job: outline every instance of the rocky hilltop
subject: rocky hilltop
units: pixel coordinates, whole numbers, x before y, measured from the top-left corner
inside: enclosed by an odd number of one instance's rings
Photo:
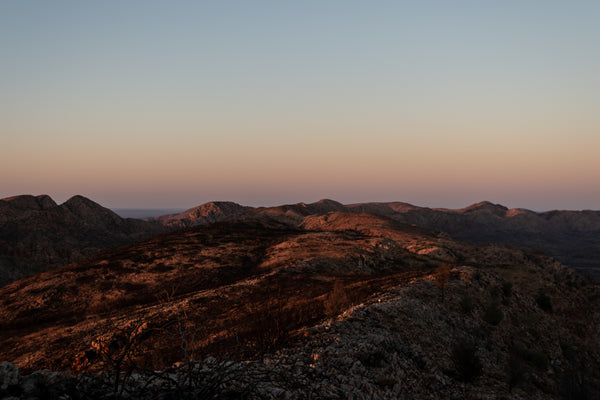
[[[433,209],[400,202],[374,203],[364,203],[344,205],[333,200],[324,199],[314,203],[301,203],[271,207],[254,208],[241,206],[235,203],[221,202],[208,203],[179,214],[164,216],[156,219],[170,228],[187,227],[221,221],[251,217],[258,215],[268,216],[285,223],[300,224],[306,216],[324,214],[331,212],[347,212],[364,213],[387,217],[400,221],[448,233],[455,239],[471,241],[477,243],[501,243],[544,251],[596,282],[600,282],[600,211],[551,211],[539,213],[524,209],[510,209],[504,206],[485,201],[460,209]]]
[[[503,243],[521,247],[542,250],[596,282],[600,282],[600,211],[551,211],[539,213],[524,209],[512,209],[486,201],[458,210],[421,208],[413,206],[398,208],[396,203],[379,203],[376,212],[373,208],[374,204],[352,205],[347,207],[353,211],[371,207],[373,213],[390,217],[397,220],[448,233],[455,239],[471,241],[477,243]]]
[[[47,195],[35,196],[23,195],[0,200],[0,286],[35,273],[70,263],[103,250],[146,238],[152,235],[165,230],[161,225],[132,219],[122,219],[113,212],[82,196],[75,196],[59,206]]]
[[[0,359],[7,360],[0,396],[40,397],[40,393],[71,397],[307,399],[311,398],[420,399],[433,398],[522,399],[597,398],[600,390],[600,289],[546,255],[503,245],[462,243],[447,235],[374,214],[338,211],[301,215],[307,204],[270,211],[262,210],[238,220],[191,227],[105,252],[84,260],[13,283],[0,289]],[[76,375],[35,372],[44,368]]]
[[[489,202],[482,202],[460,209],[431,209],[400,202],[351,204],[345,205],[330,199],[324,199],[314,203],[301,203],[269,207],[252,208],[229,202],[211,202],[192,208],[181,213],[164,215],[148,222],[121,218],[111,211],[81,196],[76,196],[59,206],[49,196],[24,196],[0,199],[0,286],[39,271],[57,267],[103,250],[148,237],[154,234],[224,221],[269,218],[284,224],[300,226],[307,216],[339,212],[364,213],[393,219],[450,234],[453,238],[478,243],[501,243],[544,251],[596,282],[600,282],[600,211],[552,211],[539,213],[523,209],[512,209]]]
[[[175,229],[207,224],[227,220],[240,215],[251,209],[251,207],[243,206],[233,202],[219,201],[203,204],[176,214],[168,214],[153,219],[169,228]]]

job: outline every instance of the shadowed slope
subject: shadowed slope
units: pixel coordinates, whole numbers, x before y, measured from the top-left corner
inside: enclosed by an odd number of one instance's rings
[[[148,237],[165,229],[160,225],[138,220],[121,218],[113,212],[82,196],[75,196],[59,206],[48,196],[44,195],[36,197],[25,195],[0,200],[0,286],[35,273],[69,263],[103,250]]]
[[[162,217],[158,220],[170,227],[199,225],[224,220],[252,218],[256,215],[267,216],[286,224],[299,225],[303,223],[305,217],[343,211],[388,217],[400,221],[444,232],[459,240],[466,240],[478,243],[502,243],[545,251],[595,281],[600,282],[600,211],[552,211],[539,213],[524,209],[512,209],[487,201],[483,201],[461,209],[432,209],[401,202],[373,203],[363,203],[344,205],[332,200],[324,199],[317,202],[308,204],[301,203],[270,207],[249,208],[226,202],[208,203],[190,210],[181,214]]]
[[[466,240],[478,243],[504,243],[521,247],[539,249],[551,255],[595,281],[600,283],[600,211],[551,211],[540,213],[522,209],[511,209],[488,202],[482,202],[459,210],[419,208],[406,208],[399,212],[388,212],[384,214],[401,222],[412,223],[427,228],[446,232],[458,240]],[[370,204],[364,204],[361,208],[368,208]],[[350,209],[356,209],[356,205]]]
[[[178,313],[185,311],[205,332],[198,344],[201,348],[218,353],[238,339],[250,346],[261,346],[281,333],[265,332],[261,326],[266,316],[273,312],[287,315],[290,330],[323,318],[323,298],[331,289],[334,280],[341,276],[345,285],[354,287],[355,302],[381,288],[427,272],[439,259],[433,254],[419,253],[414,245],[417,240],[421,249],[440,245],[441,239],[397,222],[360,214],[334,213],[331,221],[307,222],[305,229],[299,229],[262,216],[242,222],[213,224],[162,235],[14,283],[0,290],[1,344],[8,351],[4,356],[28,368],[68,368],[77,354],[91,346],[85,338],[110,334],[112,325],[139,319],[150,322],[156,327],[171,323]],[[171,345],[158,342],[152,345],[168,354]],[[72,343],[68,350],[63,343]]]
[[[318,398],[427,398],[433,393],[442,398],[474,397],[495,398],[516,391],[519,398],[558,399],[562,382],[577,373],[578,381],[565,381],[567,390],[595,390],[598,373],[598,289],[586,285],[571,271],[546,256],[498,245],[472,245],[453,241],[446,236],[387,218],[355,213],[335,212],[305,216],[300,225],[288,225],[259,213],[238,222],[224,222],[190,228],[126,246],[0,288],[0,358],[15,362],[24,372],[42,368],[78,371],[133,371],[164,383],[155,387],[137,377],[129,381],[131,398],[149,398],[147,390],[164,391],[173,398],[182,398],[181,388],[191,398],[205,389],[201,380],[185,381],[224,370],[214,378],[221,394],[216,398],[246,393],[234,381],[241,378],[260,393],[256,398],[304,398],[308,389]],[[484,365],[472,377],[452,354],[460,344]],[[509,387],[507,368],[512,352],[524,366]],[[436,268],[450,264],[442,298]],[[537,304],[541,292],[548,302]]]

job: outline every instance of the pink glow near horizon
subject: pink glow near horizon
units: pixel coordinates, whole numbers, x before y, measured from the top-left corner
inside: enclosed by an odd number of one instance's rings
[[[420,4],[365,7],[345,3],[256,6],[187,5],[180,8],[133,2],[126,4],[106,2],[106,7],[0,4],[0,37],[8,38],[0,84],[0,196],[48,193],[59,202],[80,193],[111,208],[155,208],[190,207],[212,200],[230,200],[249,205],[271,205],[331,198],[344,203],[398,200],[426,206],[459,208],[483,200],[538,210],[600,208],[600,133],[599,95],[600,79],[598,5],[523,4],[517,1],[476,5],[461,1],[432,9]]]

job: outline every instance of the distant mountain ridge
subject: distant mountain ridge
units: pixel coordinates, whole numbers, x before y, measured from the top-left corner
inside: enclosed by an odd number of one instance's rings
[[[73,196],[60,206],[47,195],[33,196],[28,194],[0,199],[0,286],[35,273],[70,263],[103,250],[146,238],[165,230],[164,226],[154,223],[132,219],[123,219],[110,210],[82,196]]]
[[[521,208],[510,208],[487,201],[482,201],[460,209],[430,208],[417,206],[402,202],[380,202],[358,203],[345,205],[331,199],[323,199],[313,203],[299,203],[268,207],[252,208],[229,202],[211,202],[188,210],[183,213],[160,217],[156,220],[170,227],[187,227],[235,219],[243,219],[262,215],[277,219],[285,223],[301,225],[307,216],[341,211],[371,214],[391,218],[398,221],[448,233],[455,239],[483,243],[497,242],[522,247],[542,250],[594,280],[600,282],[600,211],[585,210],[581,211],[558,210],[542,212],[536,212]]]
[[[600,211],[558,211],[536,212],[520,208],[512,209],[485,200],[460,209],[428,208],[401,202],[378,202],[343,204],[328,198],[312,203],[299,203],[268,207],[250,207],[227,201],[214,201],[191,208],[180,213],[163,215],[146,221],[120,217],[113,212],[82,196],[75,196],[59,206],[47,195],[23,195],[0,199],[0,285],[45,270],[69,263],[99,251],[146,238],[158,233],[226,221],[268,218],[279,223],[302,226],[306,217],[337,212],[363,213],[386,217],[402,222],[447,233],[455,239],[481,243],[501,243],[542,250],[594,280],[600,282]]]
[[[520,238],[519,245],[533,238],[551,247],[554,233],[574,246],[595,236],[597,212],[529,212],[484,202],[458,210],[423,208],[400,202],[345,205],[329,200],[256,209],[227,202],[211,202],[164,219],[170,223],[182,222],[184,229],[143,221],[125,220],[81,195],[58,206],[45,196],[26,196],[1,200],[3,252],[44,268],[62,257],[94,255],[0,287],[0,359],[3,369],[29,374],[0,388],[0,397],[45,398],[57,376],[48,371],[69,371],[69,382],[91,379],[91,386],[58,387],[55,398],[114,398],[116,384],[129,399],[170,398],[226,398],[306,398],[307,387],[315,398],[451,398],[533,398],[537,399],[586,398],[600,391],[600,288],[545,254],[500,244],[476,244],[456,240],[440,229],[423,228],[427,224],[480,240]],[[237,377],[245,380],[256,395],[241,397]],[[152,235],[152,229],[172,231],[138,241],[139,235]],[[123,240],[135,242],[100,252],[101,246],[115,246]],[[594,254],[582,253],[592,263]]]
[[[240,215],[253,208],[240,205],[236,203],[227,201],[214,201],[191,208],[180,213],[163,215],[153,219],[161,224],[170,228],[182,228],[213,223]]]
[[[418,208],[399,213],[395,212],[386,215],[397,220],[448,233],[455,239],[481,243],[497,242],[522,247],[542,250],[567,265],[574,268],[595,281],[600,282],[600,211],[559,211],[535,212],[524,209],[512,209],[488,202],[481,202],[462,209],[455,210]]]

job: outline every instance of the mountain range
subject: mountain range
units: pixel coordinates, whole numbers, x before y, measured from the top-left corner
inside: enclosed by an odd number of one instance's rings
[[[74,196],[59,206],[47,195],[36,196],[22,195],[0,200],[0,286],[16,280],[78,260],[104,250],[147,238],[166,229],[159,224],[135,219],[123,219],[110,210],[82,196]]]
[[[596,212],[537,212],[509,209],[486,202],[459,210],[429,209],[398,202],[343,205],[331,200],[252,209],[229,202],[208,203],[184,212],[143,221],[125,219],[79,195],[59,206],[46,196],[22,196],[2,200],[1,227],[6,250],[22,242],[32,244],[20,253],[23,264],[63,247],[71,249],[69,264],[50,268],[0,287],[0,361],[9,361],[0,365],[0,397],[33,398],[174,398],[305,399],[368,398],[375,399],[476,398],[597,399],[600,387],[600,287],[542,252],[489,241],[497,235],[520,231],[527,239],[553,228],[560,236],[573,232],[592,236],[596,228]],[[471,229],[473,237],[467,241],[455,238]]]
[[[480,243],[502,243],[525,248],[540,250],[554,257],[596,282],[600,282],[600,211],[583,210],[579,211],[558,210],[543,212],[536,212],[524,209],[512,209],[485,201],[460,209],[425,208],[402,202],[372,203],[363,203],[344,205],[332,200],[325,199],[309,204],[301,203],[271,207],[250,208],[229,202],[213,202],[202,205],[178,214],[160,217],[156,220],[168,226],[191,226],[255,215],[266,215],[291,223],[299,223],[306,215],[323,214],[331,212],[355,212],[387,217],[403,222],[447,233],[454,239]]]
[[[261,214],[291,224],[300,224],[305,216],[334,212],[356,212],[382,216],[449,234],[452,238],[477,243],[501,243],[543,251],[595,282],[600,282],[600,211],[560,211],[536,212],[524,209],[512,209],[485,201],[460,209],[436,209],[416,206],[401,202],[344,204],[328,199],[309,204],[301,203],[271,207],[250,207],[227,201],[209,202],[176,214],[169,214],[146,220],[120,217],[110,210],[82,196],[75,196],[59,206],[48,196],[21,195],[0,200],[0,286],[27,276],[81,259],[100,251],[146,238],[158,233],[222,221],[251,218]]]

